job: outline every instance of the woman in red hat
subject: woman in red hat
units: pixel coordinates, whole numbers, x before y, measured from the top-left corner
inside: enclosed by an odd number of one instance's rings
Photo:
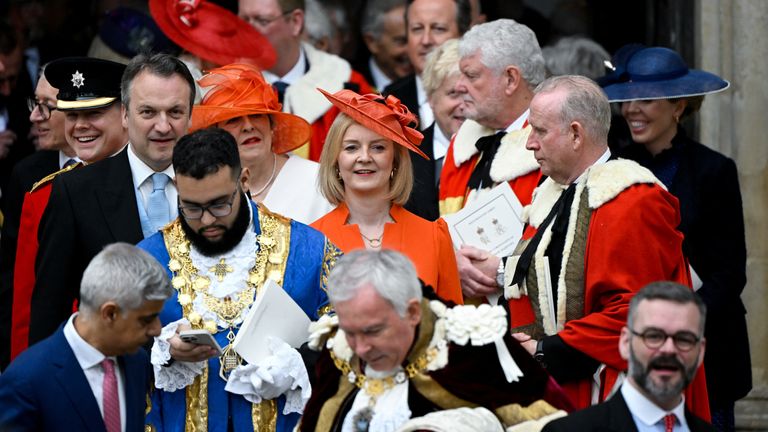
[[[689,138],[678,122],[699,110],[705,95],[725,90],[730,84],[714,74],[689,68],[677,52],[663,47],[648,47],[634,50],[616,72],[600,79],[610,102],[621,102],[621,111],[631,133],[633,143],[621,150],[619,156],[634,160],[651,170],[680,201],[681,219],[679,229],[684,235],[683,250],[689,260],[693,285],[708,307],[705,334],[707,345],[704,361],[712,422],[720,430],[734,430],[734,402],[747,394],[751,388],[751,366],[744,304],[740,297],[746,283],[746,251],[743,212],[736,164],[733,160]]]
[[[433,288],[439,297],[459,304],[463,303],[458,273],[451,239],[445,221],[430,222],[407,211],[401,206],[408,200],[413,184],[413,176],[409,150],[427,158],[418,148],[424,136],[415,129],[416,117],[394,96],[384,97],[372,94],[360,95],[350,90],[342,90],[334,94],[320,90],[341,112],[330,128],[320,159],[320,174],[319,183],[322,194],[337,208],[311,225],[323,233],[344,252],[359,248],[376,249],[386,248],[400,251],[412,260],[422,281]]]
[[[210,71],[197,82],[206,93],[202,102],[193,108],[191,131],[212,126],[219,127],[229,132],[236,139],[242,164],[250,170],[249,190],[252,199],[263,204],[270,210],[306,224],[313,222],[333,208],[319,193],[316,180],[319,164],[288,153],[309,141],[311,130],[310,125],[300,117],[280,111],[281,107],[273,88],[267,84],[257,68],[246,64],[231,64]]]

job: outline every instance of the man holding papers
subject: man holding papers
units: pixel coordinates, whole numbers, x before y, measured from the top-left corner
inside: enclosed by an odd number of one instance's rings
[[[603,400],[612,392],[619,375],[628,366],[616,349],[621,329],[626,321],[629,301],[640,288],[653,281],[667,280],[689,285],[687,267],[682,251],[682,234],[675,229],[681,219],[677,201],[648,170],[633,162],[624,160],[609,161],[607,134],[610,122],[610,106],[601,88],[585,77],[563,76],[548,79],[536,88],[530,107],[531,134],[527,143],[548,178],[537,188],[531,205],[525,211],[528,227],[514,255],[505,261],[498,279],[510,310],[512,333],[531,354],[540,361],[569,394],[579,409]],[[476,263],[486,276],[496,277],[500,259],[492,256]],[[707,393],[694,390],[695,396],[688,395],[685,400],[693,408]]]
[[[306,369],[298,351],[278,337],[266,337],[270,354],[250,365],[235,348],[234,341],[266,281],[273,281],[284,290],[307,317],[315,321],[327,306],[326,277],[340,253],[321,233],[252,203],[246,194],[249,170],[241,167],[237,146],[231,135],[220,129],[202,129],[182,138],[174,148],[173,163],[179,198],[179,218],[139,244],[167,266],[176,293],[166,303],[160,317],[164,326],[151,351],[157,390],[152,395],[147,425],[159,431],[182,431],[191,424],[198,430],[220,431],[290,431],[294,426],[311,391]],[[208,330],[222,348],[222,353],[204,344],[197,345],[181,341],[177,333],[191,328]],[[277,335],[271,331],[295,325],[288,314],[279,322],[257,322],[258,332]]]

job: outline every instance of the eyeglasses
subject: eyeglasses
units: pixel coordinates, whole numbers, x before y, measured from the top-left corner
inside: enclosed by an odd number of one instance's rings
[[[252,16],[242,18],[250,24],[255,24],[261,27],[265,27],[275,21],[288,15],[292,13],[292,11],[289,11],[273,17]]]
[[[231,214],[234,200],[236,195],[240,189],[239,186],[232,194],[229,202],[212,204],[205,206],[190,205],[188,206],[178,206],[179,211],[186,219],[193,220],[197,220],[202,218],[205,211],[215,217],[224,217]]]
[[[57,110],[58,108],[50,106],[37,100],[37,99],[31,97],[27,99],[27,107],[30,113],[32,113],[36,107],[37,108],[43,120],[49,119],[51,115],[51,111]]]
[[[659,329],[651,328],[639,333],[632,329],[628,329],[632,334],[641,338],[646,346],[650,349],[657,349],[664,345],[668,338],[672,338],[675,346],[679,350],[685,352],[689,351],[697,345],[701,340],[701,338],[691,332],[685,331],[681,331],[671,335]]]

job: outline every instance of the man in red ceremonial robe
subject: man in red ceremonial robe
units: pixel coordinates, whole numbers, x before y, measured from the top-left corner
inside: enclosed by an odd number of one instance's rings
[[[528,227],[514,255],[503,259],[487,256],[474,263],[487,277],[496,276],[510,310],[512,333],[530,353],[541,362],[580,408],[605,400],[613,391],[627,365],[617,349],[621,329],[626,321],[630,300],[639,289],[652,281],[669,280],[690,286],[688,267],[682,251],[683,236],[676,228],[680,220],[679,203],[648,170],[633,162],[624,160],[609,161],[607,134],[610,122],[610,108],[604,93],[591,81],[583,77],[563,76],[548,79],[536,88],[530,107],[529,121],[532,129],[527,145],[534,153],[544,175],[549,176],[534,192],[532,204],[525,211]],[[694,414],[709,420],[709,412],[703,371],[699,370],[686,395],[686,403]]]

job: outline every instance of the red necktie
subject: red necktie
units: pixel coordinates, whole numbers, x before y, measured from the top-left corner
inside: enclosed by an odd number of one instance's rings
[[[675,415],[673,414],[668,414],[664,417],[663,421],[664,419],[665,432],[673,432],[674,427],[676,419]]]
[[[104,371],[103,388],[103,401],[104,421],[107,432],[121,432],[121,426],[120,409],[117,380],[114,367],[113,360],[107,358],[100,362]]]

